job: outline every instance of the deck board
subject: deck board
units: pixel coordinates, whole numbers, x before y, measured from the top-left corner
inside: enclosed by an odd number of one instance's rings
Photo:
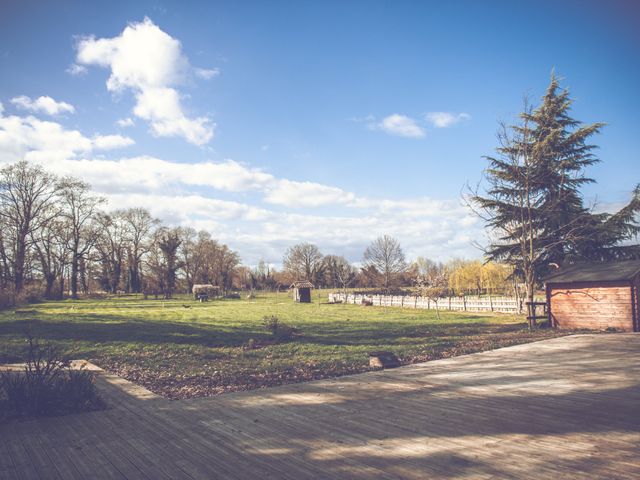
[[[640,334],[614,334],[610,335],[578,335],[370,373],[254,391],[181,401],[169,401],[115,376],[100,371],[98,384],[110,406],[108,410],[64,417],[39,419],[0,425],[0,478],[190,479],[283,479],[340,478],[547,479],[640,479]]]

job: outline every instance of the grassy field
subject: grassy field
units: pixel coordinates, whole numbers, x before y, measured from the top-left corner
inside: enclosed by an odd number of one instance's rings
[[[507,315],[469,314],[442,312],[439,320],[434,311],[373,307],[326,303],[326,294],[321,300],[314,294],[314,304],[295,304],[285,293],[260,295],[252,300],[218,300],[200,304],[187,297],[167,301],[147,300],[134,296],[96,300],[48,302],[0,312],[0,363],[22,361],[25,348],[25,333],[28,327],[37,338],[57,345],[75,358],[87,359],[106,369],[170,398],[205,396],[364,371],[368,370],[368,353],[377,350],[392,350],[405,364],[484,350],[551,337],[560,333],[547,329],[528,333],[523,317]],[[272,314],[301,333],[291,341],[275,342],[263,324],[263,318]]]

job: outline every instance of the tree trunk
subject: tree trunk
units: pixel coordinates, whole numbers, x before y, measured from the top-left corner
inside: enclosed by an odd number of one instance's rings
[[[20,235],[16,243],[16,254],[14,264],[14,285],[15,293],[17,294],[21,292],[24,286],[24,266],[26,255],[26,244],[24,235]]]
[[[79,259],[76,253],[72,254],[71,267],[71,296],[74,300],[78,299],[78,283],[79,263]]]

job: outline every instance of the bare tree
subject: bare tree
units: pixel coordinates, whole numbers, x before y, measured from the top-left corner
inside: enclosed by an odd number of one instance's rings
[[[127,228],[121,211],[117,211],[110,214],[99,214],[96,220],[100,230],[100,234],[96,243],[95,248],[97,255],[97,260],[100,265],[100,284],[104,290],[114,293],[118,290],[122,280],[123,272],[125,265],[125,253],[127,245]]]
[[[327,255],[324,260],[327,278],[330,286],[334,288],[342,288],[346,296],[346,289],[354,283],[357,277],[357,271],[343,256]]]
[[[68,261],[69,252],[67,246],[69,242],[69,232],[67,228],[66,223],[62,218],[54,218],[39,229],[31,235],[36,255],[45,284],[45,298],[50,299],[63,297],[64,289],[64,271]],[[56,209],[55,214],[59,214],[59,208],[55,205],[48,208]],[[54,295],[54,289],[57,280],[59,287]]]
[[[404,272],[407,268],[404,254],[399,242],[395,239],[387,235],[380,236],[368,246],[364,253],[363,259],[365,268],[373,267],[382,275],[384,288],[387,292],[391,284],[395,277]]]
[[[26,161],[21,161],[15,164],[6,166],[0,170],[0,215],[3,225],[3,238],[9,240],[10,256],[10,266],[12,270],[14,289],[16,293],[20,293],[23,289],[25,277],[25,263],[28,251],[32,241],[32,234],[52,219],[52,210],[48,208],[54,201],[57,193],[55,176],[47,172],[37,165],[33,165]]]
[[[60,217],[65,219],[69,234],[68,239],[68,247],[70,255],[71,272],[70,281],[71,295],[73,299],[78,299],[78,287],[79,267],[83,265],[86,256],[93,247],[98,238],[100,231],[95,221],[99,211],[99,207],[107,200],[94,194],[89,184],[83,181],[71,177],[67,177],[61,180],[58,187],[62,204]]]
[[[441,263],[437,263],[419,256],[416,262],[418,269],[418,273],[416,279],[416,286],[420,295],[427,298],[436,304],[436,308],[437,318],[440,319],[438,301],[449,293],[449,274],[448,269]]]
[[[127,251],[128,279],[128,287],[131,292],[138,293],[142,292],[142,275],[141,268],[143,256],[149,252],[152,238],[153,229],[160,223],[158,219],[153,218],[148,210],[141,208],[132,208],[127,210],[117,212],[122,219],[126,229]]]
[[[308,280],[317,284],[324,272],[324,257],[316,245],[305,243],[300,243],[287,249],[283,259],[283,265],[285,270],[296,280]]]

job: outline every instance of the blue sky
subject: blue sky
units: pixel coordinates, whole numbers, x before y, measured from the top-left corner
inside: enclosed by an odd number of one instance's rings
[[[481,158],[494,150],[497,120],[511,120],[520,109],[523,93],[539,99],[554,67],[575,100],[573,115],[584,122],[603,121],[609,124],[596,139],[602,163],[587,171],[599,182],[584,191],[591,202],[597,198],[603,208],[613,208],[625,201],[640,178],[636,140],[640,125],[640,57],[639,8],[632,2],[473,2],[357,2],[32,2],[4,1],[0,7],[0,163],[28,157],[61,174],[81,175],[109,200],[110,209],[143,204],[167,222],[204,228],[237,250],[249,265],[262,259],[279,264],[284,248],[300,241],[316,242],[325,253],[343,254],[357,262],[368,242],[384,233],[398,237],[410,257],[421,255],[439,259],[481,256],[472,243],[482,237],[482,224],[461,205],[460,193],[466,183],[479,181],[485,163]]]

